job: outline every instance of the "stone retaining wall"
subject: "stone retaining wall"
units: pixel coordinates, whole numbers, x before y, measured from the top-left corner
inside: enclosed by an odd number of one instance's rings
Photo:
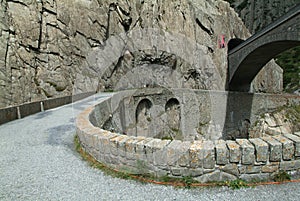
[[[280,108],[300,105],[300,96],[290,95],[241,93],[220,91],[197,90],[181,89],[151,88],[145,88],[146,89],[129,90],[116,93],[113,97],[97,105],[90,117],[92,124],[103,129],[132,136],[140,136],[164,139],[173,139],[186,141],[201,140],[210,140],[214,141],[220,139],[232,140],[238,138],[260,137],[265,133],[274,135],[293,132],[298,129],[297,123],[289,122],[271,122],[272,129],[278,132],[266,132],[266,128],[258,126],[260,119],[268,113],[272,113]],[[276,117],[283,120],[288,117],[285,115]]]
[[[134,174],[144,174],[149,173],[158,176],[165,176],[178,177],[191,176],[195,179],[201,182],[232,180],[239,178],[247,180],[262,180],[269,179],[280,170],[289,172],[298,171],[300,168],[300,133],[274,136],[264,136],[260,138],[248,139],[226,140],[218,140],[214,141],[208,140],[195,141],[163,140],[153,138],[129,136],[110,132],[94,126],[90,121],[90,114],[94,112],[95,106],[88,108],[79,115],[77,119],[77,134],[84,149],[100,162],[108,166],[118,170]]]

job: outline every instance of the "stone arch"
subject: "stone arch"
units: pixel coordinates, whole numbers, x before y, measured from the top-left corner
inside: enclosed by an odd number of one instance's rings
[[[135,118],[136,116],[136,136],[148,136],[149,125],[150,125],[152,119],[151,118],[151,111],[150,111],[153,105],[151,101],[150,100],[145,98],[146,99],[142,99],[137,106],[136,111]]]
[[[289,49],[300,45],[299,29],[300,27],[300,4],[299,4],[277,20],[256,34],[252,36],[244,42],[228,52],[229,75],[228,79],[229,83],[229,90],[238,91],[250,91],[251,82],[263,67],[269,61],[273,58],[278,54],[283,52]]]
[[[262,68],[271,60],[277,55],[289,49],[296,47],[300,45],[300,41],[284,41],[280,40],[278,41],[273,41],[269,43],[266,43],[258,47],[251,52],[242,57],[240,57],[241,61],[235,71],[230,80],[230,85],[229,90],[245,91],[250,91],[250,85],[252,81]]]
[[[181,121],[181,114],[180,103],[176,98],[172,98],[168,100],[165,106],[165,110],[167,118],[166,121],[168,131],[167,134],[174,139],[180,139],[181,137],[180,131]]]

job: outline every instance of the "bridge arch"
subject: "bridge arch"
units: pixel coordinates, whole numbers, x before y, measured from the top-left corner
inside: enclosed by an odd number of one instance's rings
[[[238,91],[250,91],[250,86],[252,81],[259,72],[265,65],[268,62],[277,55],[289,49],[300,45],[300,4],[285,15],[264,29],[260,32],[254,35],[244,42],[230,50],[228,54],[229,74],[229,90]]]

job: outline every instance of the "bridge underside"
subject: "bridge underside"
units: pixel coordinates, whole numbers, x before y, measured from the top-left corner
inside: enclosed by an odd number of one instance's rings
[[[272,59],[277,55],[289,49],[300,45],[300,41],[277,41],[279,42],[274,42],[270,44],[265,45],[258,48],[247,56],[239,66],[235,69],[231,69],[230,76],[231,74],[229,85],[229,90],[234,91],[244,91],[248,92],[250,89],[252,81],[262,68]]]
[[[293,47],[300,46],[300,4],[299,4],[293,8],[293,9],[258,33],[249,38],[245,42],[239,43],[242,41],[235,40],[231,41],[233,46],[230,50],[228,54],[229,73],[228,84],[229,90],[238,91],[249,91],[252,81],[262,68],[273,58],[280,53]]]

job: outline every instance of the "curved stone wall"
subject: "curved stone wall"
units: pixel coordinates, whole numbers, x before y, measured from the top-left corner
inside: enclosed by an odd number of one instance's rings
[[[247,180],[260,180],[270,179],[274,174],[280,170],[291,172],[300,170],[300,133],[271,136],[265,135],[259,138],[228,140],[195,140],[191,141],[169,140],[164,140],[141,136],[132,136],[116,133],[102,129],[92,124],[104,117],[109,118],[112,107],[120,104],[118,103],[127,92],[120,92],[113,97],[97,105],[84,110],[77,118],[77,134],[84,149],[100,162],[108,166],[118,170],[134,174],[144,174],[148,173],[157,176],[165,176],[178,177],[191,176],[195,179],[201,182],[232,180],[239,178]],[[102,115],[96,120],[94,115],[97,110],[102,112]]]

